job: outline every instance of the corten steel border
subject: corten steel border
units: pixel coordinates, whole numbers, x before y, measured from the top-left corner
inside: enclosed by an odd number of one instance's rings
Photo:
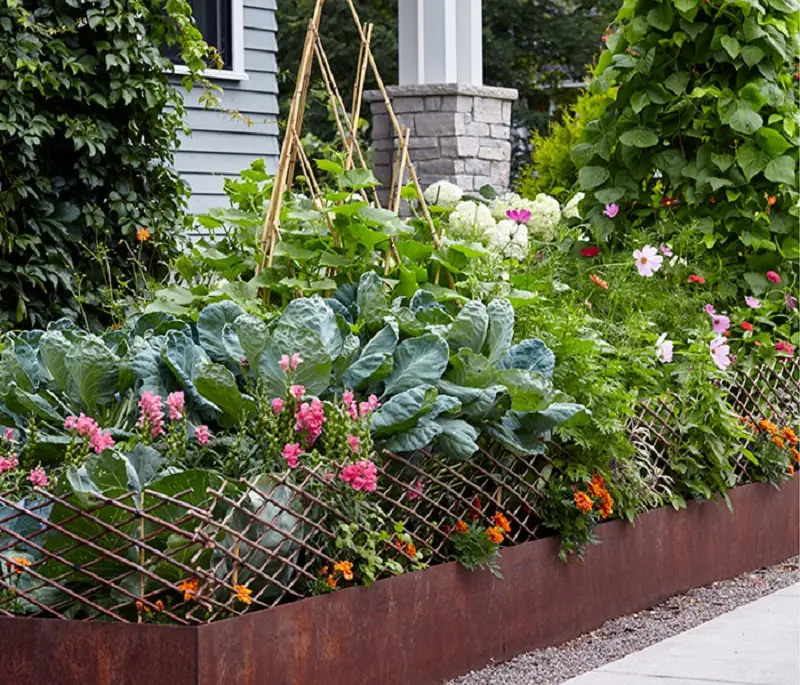
[[[598,526],[599,544],[588,548],[583,562],[560,563],[556,557],[558,542],[554,537],[505,548],[500,563],[503,580],[484,572],[471,573],[452,563],[381,581],[369,588],[354,588],[195,628],[0,617],[3,675],[11,682],[41,682],[50,685],[306,685],[435,685],[493,661],[502,661],[529,650],[557,644],[594,629],[610,618],[641,610],[682,591],[780,561],[797,554],[800,543],[800,479],[791,480],[778,490],[764,484],[745,485],[730,492],[733,512],[722,503],[692,503],[684,510],[659,509],[642,516],[634,527],[618,521]]]

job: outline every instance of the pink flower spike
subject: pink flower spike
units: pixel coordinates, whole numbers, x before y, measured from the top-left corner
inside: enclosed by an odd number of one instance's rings
[[[280,398],[274,398],[271,402],[271,407],[276,416],[283,410],[284,404],[284,400]]]
[[[784,353],[790,356],[794,355],[795,348],[792,344],[787,341],[779,341],[775,343],[775,348],[776,352]]]
[[[287,372],[289,368],[290,364],[290,359],[288,355],[285,354],[281,356],[279,363],[280,368],[285,372]]]
[[[368,403],[370,407],[373,411],[380,407],[381,403],[378,400],[377,395],[371,394],[368,398]]]
[[[77,426],[78,417],[74,416],[68,416],[64,422],[64,428],[68,430],[74,430]]]
[[[719,369],[724,371],[731,365],[730,353],[730,348],[725,337],[718,337],[711,341],[709,348],[712,360]]]
[[[298,353],[292,353],[290,360],[290,366],[292,371],[296,370],[299,365],[303,360],[302,356]]]
[[[185,400],[183,391],[170,393],[167,398],[167,404],[169,412],[169,419],[172,421],[178,421],[182,419],[184,414]]]
[[[667,257],[671,257],[673,256],[673,252],[671,248],[667,245],[665,243],[661,243],[659,247],[659,249],[662,254]]]
[[[508,209],[506,213],[507,218],[518,223],[523,224],[527,224],[530,220],[531,216],[531,212],[526,209]]]
[[[345,406],[349,407],[354,401],[354,395],[352,391],[345,391],[342,396],[342,400]]]
[[[603,210],[603,214],[608,217],[612,219],[616,217],[619,211],[619,206],[615,203],[610,203],[605,205],[605,209]]]
[[[4,439],[8,442],[13,442],[15,438],[15,434],[13,429],[11,428],[6,428],[4,434]]]
[[[90,436],[89,441],[91,449],[97,454],[100,454],[107,449],[109,449],[114,446],[115,442],[110,432],[103,432],[99,429]]]
[[[164,415],[162,409],[162,400],[160,395],[156,395],[148,391],[143,392],[138,405],[140,409],[140,415],[136,425],[139,427],[147,427],[150,429],[151,437],[155,438],[164,433],[163,425]],[[80,418],[77,431],[81,434]]]
[[[294,468],[298,466],[299,462],[299,457],[303,451],[298,443],[286,443],[281,453],[281,454],[286,461],[289,468]]]
[[[359,411],[362,418],[366,417],[372,412],[372,408],[368,402],[360,402],[359,405]]]
[[[32,469],[27,479],[34,487],[47,487],[49,483],[49,479],[46,473],[42,467],[37,467]]]
[[[360,440],[358,436],[348,435],[346,439],[352,451],[357,454],[359,449]]]
[[[207,425],[197,425],[194,430],[194,435],[196,439],[201,445],[205,445],[209,442],[210,436],[210,432]]]
[[[18,465],[18,460],[16,454],[12,452],[6,457],[0,456],[0,474],[15,469]]]
[[[373,492],[376,490],[377,476],[377,468],[375,464],[368,460],[361,460],[353,464],[349,464],[343,468],[339,477],[345,482],[351,485],[354,490],[359,491]]]
[[[356,402],[352,402],[348,408],[348,412],[352,420],[358,420],[358,407]]]
[[[661,267],[663,262],[663,258],[653,246],[646,245],[640,250],[633,251],[633,256],[635,260],[635,264],[640,276],[647,277],[652,277]]]
[[[292,385],[290,388],[290,393],[294,398],[298,400],[302,398],[305,394],[305,389],[303,385]]]
[[[769,270],[766,274],[766,279],[775,284],[779,284],[782,280],[778,273]]]
[[[745,296],[745,302],[749,308],[755,309],[761,307],[761,301],[756,298],[749,296]]]

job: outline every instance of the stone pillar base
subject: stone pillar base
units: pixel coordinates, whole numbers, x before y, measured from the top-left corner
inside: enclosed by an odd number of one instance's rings
[[[410,129],[409,155],[414,164],[423,189],[442,178],[456,184],[467,192],[474,192],[489,184],[501,193],[508,188],[510,177],[511,145],[510,140],[511,108],[518,95],[516,89],[456,84],[419,84],[387,87],[394,111],[400,124]],[[374,173],[387,191],[391,184],[397,140],[380,91],[366,91],[363,96],[370,105],[372,114],[373,160]]]

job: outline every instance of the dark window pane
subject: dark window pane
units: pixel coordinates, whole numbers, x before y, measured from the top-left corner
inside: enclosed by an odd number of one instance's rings
[[[194,19],[206,42],[218,50],[221,56],[224,69],[233,69],[232,9],[232,0],[188,0],[193,12]],[[173,46],[164,53],[174,62],[180,63],[177,46]],[[209,67],[216,67],[216,64],[210,64]]]

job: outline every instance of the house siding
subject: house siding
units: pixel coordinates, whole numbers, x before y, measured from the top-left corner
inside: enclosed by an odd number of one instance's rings
[[[249,79],[241,81],[218,80],[213,82],[223,90],[220,96],[222,109],[208,109],[198,101],[202,90],[197,88],[183,94],[187,121],[192,134],[183,136],[175,157],[175,168],[193,189],[188,211],[201,214],[212,208],[227,206],[227,199],[223,191],[224,178],[235,177],[256,159],[264,157],[268,171],[274,173],[279,155],[278,130],[277,39],[276,0],[243,0],[244,42],[244,70]],[[231,110],[242,116],[232,115]]]

